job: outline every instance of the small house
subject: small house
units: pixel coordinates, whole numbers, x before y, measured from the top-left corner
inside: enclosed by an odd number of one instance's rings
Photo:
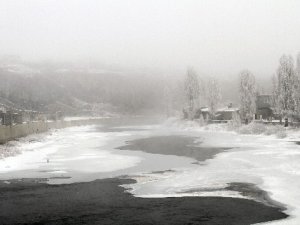
[[[210,118],[210,112],[208,107],[200,107],[202,108],[198,108],[195,112],[195,113],[193,117],[194,119],[198,119],[203,118],[205,120],[209,120]]]
[[[31,118],[30,114],[31,116],[31,111],[29,110],[23,110],[22,112],[23,122],[30,122],[30,118],[31,120],[30,116]]]
[[[206,121],[210,119],[211,117],[210,111],[208,107],[202,107],[201,110],[202,115],[204,120],[206,120]]]
[[[222,120],[226,121],[233,120],[235,115],[239,115],[239,110],[240,109],[231,107],[227,107],[222,109],[217,110],[215,117],[215,120]]]
[[[12,113],[11,111],[5,111],[7,112],[2,112],[1,115],[2,125],[4,125],[8,126],[13,124],[13,120]]]
[[[18,111],[19,112],[13,112],[12,115],[12,120],[13,124],[22,124],[23,122],[23,117],[22,113]]]

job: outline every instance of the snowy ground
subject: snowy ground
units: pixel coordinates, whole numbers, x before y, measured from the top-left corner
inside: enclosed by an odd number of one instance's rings
[[[72,173],[78,172],[85,173],[106,172],[128,168],[140,162],[141,158],[133,156],[127,156],[115,154],[109,151],[96,151],[96,148],[104,145],[110,138],[107,134],[101,133],[93,132],[93,126],[86,126],[84,127],[75,127],[58,130],[47,135],[45,134],[41,140],[37,140],[31,141],[31,137],[25,138],[21,140],[21,144],[13,147],[19,150],[18,151],[23,153],[13,157],[8,157],[1,160],[0,165],[0,173],[2,173],[2,177],[9,176],[13,174],[7,172],[14,172],[14,175],[18,177],[45,177],[46,175],[50,176],[54,174],[61,177],[68,176]]]
[[[50,183],[63,183],[81,181],[87,181],[99,178],[128,174],[137,180],[136,184],[128,185],[134,195],[144,197],[186,196],[190,195],[205,196],[245,197],[236,192],[220,190],[232,182],[245,182],[257,184],[261,188],[269,193],[272,199],[286,205],[289,218],[281,221],[266,223],[270,224],[283,224],[296,225],[300,224],[300,146],[294,142],[300,139],[300,132],[293,130],[287,130],[288,138],[280,139],[273,135],[244,135],[225,129],[224,125],[214,125],[206,127],[190,126],[166,123],[161,126],[138,126],[135,132],[132,127],[125,132],[102,132],[96,131],[94,126],[76,127],[59,130],[50,134],[41,135],[39,141],[26,138],[14,146],[22,154],[0,160],[0,179],[28,177],[43,177],[50,178]],[[133,139],[142,136],[157,134],[173,134],[176,133],[200,137],[202,146],[215,147],[233,147],[233,149],[222,153],[200,165],[191,164],[196,160],[185,157],[156,155],[140,152],[112,150],[114,147],[123,145],[125,140]],[[164,173],[152,173],[152,171],[174,169]]]

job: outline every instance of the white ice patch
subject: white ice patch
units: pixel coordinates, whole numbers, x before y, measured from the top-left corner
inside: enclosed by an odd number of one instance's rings
[[[83,116],[81,117],[65,117],[64,120],[67,121],[72,121],[87,120],[91,120],[100,119],[111,118],[109,117],[93,117]]]
[[[210,192],[202,191],[198,191],[200,192],[195,191],[195,192],[184,193],[180,193],[160,194],[153,194],[139,195],[139,197],[146,198],[157,198],[176,197],[213,197],[211,196],[220,197],[228,197],[235,198],[252,199],[250,198],[245,196],[241,196],[238,192],[232,191],[208,191]]]
[[[21,153],[19,155],[12,157],[8,157],[0,160],[0,173],[5,173],[15,171],[26,171],[29,173],[34,170],[45,171],[49,174],[62,174],[75,172],[86,173],[100,173],[119,170],[134,166],[142,160],[141,157],[121,155],[99,148],[105,145],[110,138],[109,134],[94,131],[94,126],[86,126],[82,127],[75,127],[59,130],[47,136],[39,142],[25,142],[17,146]]]
[[[50,171],[47,173],[54,174],[63,174],[68,172],[61,170],[53,170],[55,171]]]

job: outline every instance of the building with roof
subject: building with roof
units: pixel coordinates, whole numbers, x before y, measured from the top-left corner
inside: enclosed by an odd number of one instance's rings
[[[215,117],[215,120],[222,120],[226,121],[233,120],[235,116],[239,116],[239,108],[229,107],[231,106],[223,108],[217,110]]]

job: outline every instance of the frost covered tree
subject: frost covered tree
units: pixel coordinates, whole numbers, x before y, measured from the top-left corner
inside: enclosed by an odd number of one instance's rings
[[[275,73],[272,77],[272,99],[273,113],[278,114],[280,114],[279,96],[278,83],[278,81],[276,76]]]
[[[164,89],[164,101],[166,116],[169,117],[171,116],[172,106],[172,95],[169,87],[167,86],[165,86]]]
[[[197,103],[198,103],[200,92],[200,88],[198,75],[196,73],[193,69],[189,68],[186,75],[184,85],[185,95],[187,102],[189,112],[190,116],[191,116],[195,109]]]
[[[298,92],[297,94],[298,84],[297,86],[298,81],[294,68],[293,57],[284,55],[280,58],[279,65],[277,72],[277,89],[278,105],[279,113],[280,115],[285,117],[294,115],[299,107],[298,108],[299,101]]]
[[[247,121],[252,118],[256,110],[256,87],[255,78],[253,74],[249,71],[245,70],[240,73],[240,83],[239,87],[240,101],[240,109],[242,118],[247,120],[245,121]]]
[[[208,97],[207,94],[208,91],[207,84],[203,78],[199,77],[199,86],[200,88],[199,93],[199,97],[198,102],[199,106],[207,106],[208,103],[207,102]]]
[[[217,110],[217,108],[221,100],[221,95],[220,90],[219,83],[215,78],[211,78],[208,80],[207,87],[207,100],[210,111],[213,117],[214,117]]]

